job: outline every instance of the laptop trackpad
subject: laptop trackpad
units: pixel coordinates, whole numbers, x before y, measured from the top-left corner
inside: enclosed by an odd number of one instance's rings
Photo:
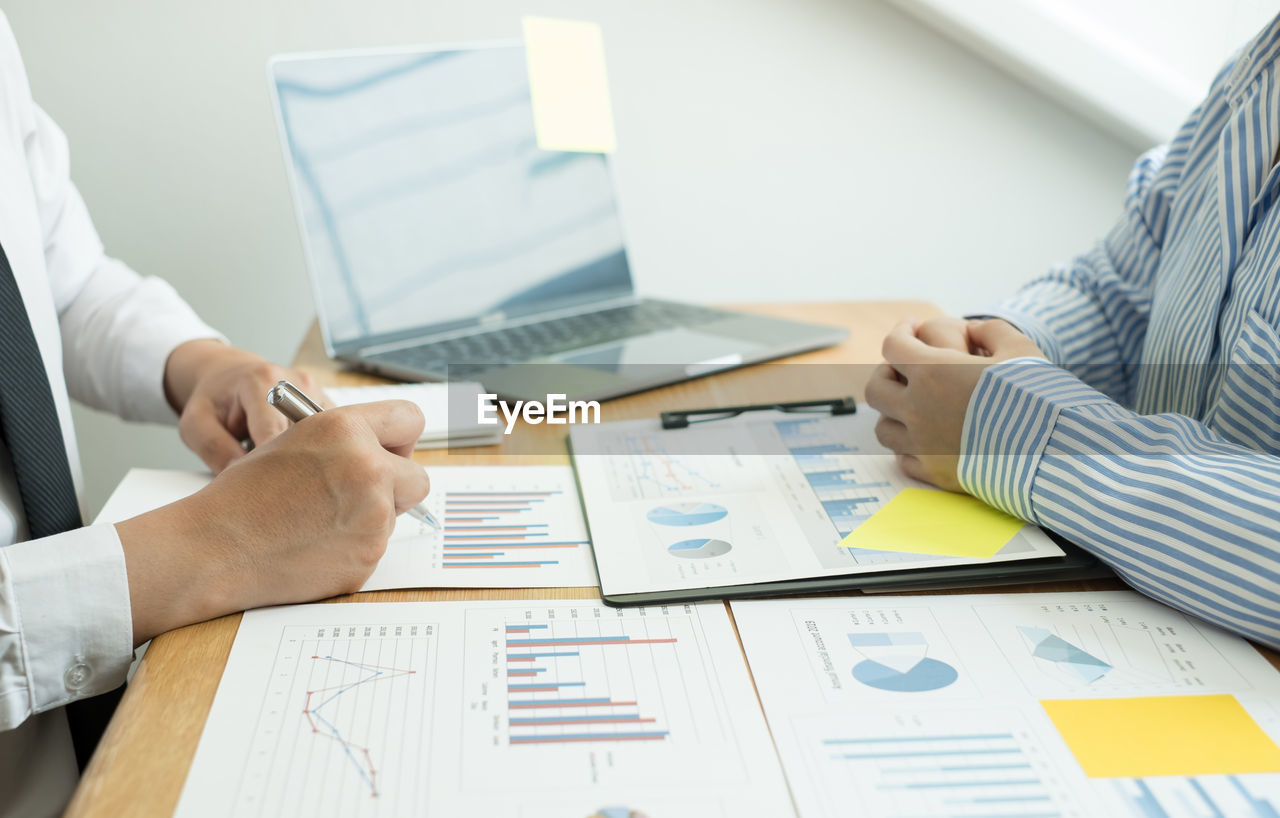
[[[746,354],[760,345],[745,340],[721,337],[686,329],[673,329],[555,356],[551,360],[618,374],[623,367],[631,365],[678,365],[691,375],[741,364]]]

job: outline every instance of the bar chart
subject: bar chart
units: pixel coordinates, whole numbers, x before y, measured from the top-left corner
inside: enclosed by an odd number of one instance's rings
[[[1029,730],[1016,712],[989,710],[982,714],[921,712],[895,717],[832,721],[797,720],[796,730],[801,734],[830,815],[841,814],[838,805],[859,802],[867,814],[891,818],[937,815],[955,818],[1065,818],[1087,814],[1077,811],[1078,800],[1069,794]]]
[[[430,468],[431,491],[425,502],[442,525],[440,532],[405,515],[399,518],[387,551],[363,590],[415,587],[558,587],[596,584],[592,551],[570,467],[532,465],[499,467],[449,466]]]
[[[883,471],[892,465],[892,458],[879,457],[865,453],[845,435],[838,434],[844,427],[819,418],[773,421],[773,427],[842,539],[882,507],[900,488],[900,480],[896,481]]]
[[[1130,806],[1135,818],[1196,818],[1203,815],[1221,816],[1233,818],[1280,818],[1280,775],[1258,775],[1206,776],[1188,778],[1172,777],[1125,779],[1115,782],[1116,793]]]
[[[565,489],[537,490],[506,489],[502,490],[447,490],[443,492],[444,504],[442,543],[443,568],[453,570],[468,568],[488,569],[497,568],[537,569],[562,564],[559,556],[551,556],[562,549],[581,549],[590,543],[578,532],[571,532],[577,538],[563,539],[564,531],[555,525],[554,507],[569,500],[577,502],[576,495],[567,498]]]
[[[591,606],[496,609],[468,613],[466,639],[468,644],[463,765],[474,787],[531,787],[548,780],[636,787],[656,775],[676,787],[692,781],[735,781],[745,775],[730,700],[736,695],[717,669],[723,647],[708,640],[709,628],[721,629],[719,606],[691,606],[619,609]]]
[[[660,728],[655,717],[641,715],[638,701],[626,701],[610,695],[586,695],[604,690],[588,691],[586,680],[571,678],[564,680],[556,673],[557,659],[580,659],[584,651],[611,649],[629,649],[647,645],[676,644],[675,637],[634,639],[626,635],[552,638],[548,634],[548,624],[522,624],[505,626],[508,671],[507,684],[510,732],[509,741],[512,745],[581,742],[648,741],[666,739],[670,732]],[[555,694],[550,699],[537,694]],[[542,715],[554,709],[555,715]],[[559,728],[573,728],[570,732]]]

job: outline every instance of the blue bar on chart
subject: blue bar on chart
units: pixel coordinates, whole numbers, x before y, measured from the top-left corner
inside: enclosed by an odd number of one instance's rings
[[[999,731],[964,733],[825,738],[821,747],[831,762],[845,767],[850,776],[865,783],[879,794],[882,806],[891,806],[892,812],[881,809],[875,813],[897,818],[921,815],[945,815],[959,818],[998,815],[1014,818],[1051,818],[1059,815],[1055,800],[1032,761],[1012,733]]]
[[[444,495],[443,548],[444,568],[538,568],[561,564],[555,556],[558,549],[576,549],[587,545],[587,540],[557,538],[552,531],[552,525],[546,515],[538,516],[545,504],[563,495],[561,490],[545,491],[446,491]]]
[[[615,699],[609,694],[609,679],[589,682],[582,678],[582,651],[676,643],[676,638],[632,638],[626,635],[599,635],[551,636],[548,624],[517,623],[505,625],[509,741],[510,745],[661,740],[668,737],[668,731],[650,728],[633,729],[642,725],[656,725],[658,719],[641,715],[637,701]]]
[[[1132,808],[1137,818],[1197,818],[1202,815],[1225,818],[1280,818],[1275,798],[1280,797],[1280,775],[1272,774],[1124,779],[1115,782],[1118,793]],[[1259,793],[1265,788],[1271,796]]]

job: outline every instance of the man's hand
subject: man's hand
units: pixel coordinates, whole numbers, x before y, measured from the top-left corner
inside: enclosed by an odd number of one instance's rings
[[[971,346],[968,329],[968,322],[961,318],[949,316],[937,316],[914,325],[915,336],[929,346],[941,349],[949,349],[972,354],[978,351]]]
[[[955,325],[938,323],[928,335],[941,340],[946,346],[930,346],[919,333],[926,326],[905,322],[892,329],[881,347],[885,360],[874,372],[865,392],[866,402],[882,414],[875,431],[880,442],[897,454],[900,467],[910,476],[948,490],[961,491],[957,473],[962,432],[968,404],[984,368],[994,363],[1020,357],[1045,357],[1036,344],[1007,322],[998,319],[965,323],[964,351],[954,333]]]
[[[164,380],[166,397],[180,416],[178,428],[181,439],[216,475],[245,453],[240,441],[248,439],[259,447],[288,428],[288,420],[266,402],[267,391],[281,379],[289,380],[323,404],[323,396],[316,394],[313,380],[307,373],[279,367],[252,353],[212,340],[198,340],[183,344],[173,351],[167,361]]]
[[[248,608],[313,600],[359,590],[382,556],[397,516],[424,498],[430,486],[424,469],[408,458],[425,424],[420,409],[406,401],[389,401],[331,410],[305,419],[261,447],[191,497],[116,525],[125,553],[136,643],[180,626]]]

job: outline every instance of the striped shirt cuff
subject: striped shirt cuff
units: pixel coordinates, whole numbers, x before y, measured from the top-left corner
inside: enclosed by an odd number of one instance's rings
[[[992,365],[984,371],[970,399],[963,428],[958,478],[965,491],[995,507],[1023,520],[1037,522],[1032,500],[1033,484],[1039,463],[1062,407],[1113,402],[1068,372],[1041,358],[1019,358]]]

